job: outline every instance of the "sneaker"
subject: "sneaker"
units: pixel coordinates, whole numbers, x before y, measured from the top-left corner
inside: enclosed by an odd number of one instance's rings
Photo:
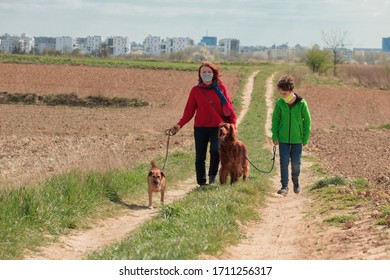
[[[299,194],[300,192],[300,187],[299,183],[295,183],[297,184],[294,184],[294,192],[295,194]]]
[[[283,186],[281,189],[277,191],[277,195],[278,194],[285,196],[288,194],[288,188],[286,187],[283,188]]]
[[[292,179],[293,183],[294,191],[295,194],[299,194],[300,192],[300,187],[299,183],[298,178],[294,178]]]

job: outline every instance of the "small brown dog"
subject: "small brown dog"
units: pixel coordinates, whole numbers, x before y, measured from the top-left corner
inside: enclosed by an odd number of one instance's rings
[[[161,169],[157,167],[154,161],[151,161],[151,167],[148,174],[147,179],[148,186],[149,202],[149,209],[153,209],[152,202],[152,197],[154,192],[161,192],[161,196],[160,197],[161,203],[164,203],[164,196],[166,183],[166,179],[164,173]]]
[[[233,124],[227,123],[221,123],[219,126],[218,137],[221,143],[220,150],[220,158],[221,166],[219,171],[220,177],[220,184],[226,184],[227,180],[227,176],[230,175],[230,183],[233,184],[242,176],[244,181],[245,181],[249,174],[249,164],[247,158],[247,149],[244,143],[237,139],[237,133],[236,129]]]

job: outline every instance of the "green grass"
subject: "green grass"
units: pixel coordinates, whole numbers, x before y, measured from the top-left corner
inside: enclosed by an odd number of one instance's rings
[[[101,218],[113,216],[123,209],[120,202],[124,201],[128,204],[135,204],[145,197],[145,177],[150,166],[146,164],[141,164],[131,170],[113,170],[104,173],[96,172],[83,173],[76,171],[69,172],[52,178],[37,186],[26,186],[19,189],[1,190],[0,195],[0,259],[19,259],[27,248],[32,249],[69,232],[70,229],[78,229],[88,227],[89,222]],[[175,167],[175,172],[168,172],[167,177],[170,181],[173,176],[179,180],[191,175],[186,167],[193,162],[193,157],[182,153],[175,153],[170,155],[168,163]]]
[[[370,129],[390,129],[390,124],[386,124],[382,125],[374,126],[369,126]]]
[[[237,219],[242,223],[258,218],[252,207],[263,199],[259,190],[254,184],[239,184],[234,186],[212,187],[203,191],[193,191],[182,200],[173,204],[162,207],[158,217],[147,223],[120,242],[103,250],[91,254],[90,259],[156,259],[160,260],[171,259],[196,259],[200,253],[214,254],[229,244],[235,244],[242,236]]]
[[[331,177],[327,177],[319,180],[312,186],[312,189],[318,189],[327,187],[330,185],[346,185],[348,181],[344,178],[340,176],[335,176]]]
[[[358,220],[358,217],[355,215],[341,215],[339,216],[334,216],[330,218],[325,219],[324,221],[325,223],[334,224],[343,224],[349,221],[354,221]]]

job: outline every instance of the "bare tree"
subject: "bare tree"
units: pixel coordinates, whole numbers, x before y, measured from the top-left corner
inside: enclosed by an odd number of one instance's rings
[[[340,63],[342,58],[341,54],[345,47],[350,46],[351,44],[348,40],[349,34],[345,31],[338,30],[334,31],[331,31],[327,33],[327,32],[322,31],[322,37],[323,41],[327,47],[331,50],[333,58],[333,75],[336,76],[336,65]]]

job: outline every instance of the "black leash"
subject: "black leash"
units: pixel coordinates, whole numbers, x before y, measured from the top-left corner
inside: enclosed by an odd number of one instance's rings
[[[262,173],[267,174],[271,172],[273,170],[275,162],[276,148],[276,146],[273,146],[273,158],[271,159],[273,163],[272,164],[271,169],[268,171],[264,171],[255,166],[243,152],[243,154],[247,161],[258,171]]]
[[[170,137],[174,135],[171,131],[172,130],[168,129],[165,131],[165,135],[168,136],[167,141],[166,150],[166,154],[163,167],[162,170],[165,170],[166,162],[167,162],[168,154],[169,147]]]

